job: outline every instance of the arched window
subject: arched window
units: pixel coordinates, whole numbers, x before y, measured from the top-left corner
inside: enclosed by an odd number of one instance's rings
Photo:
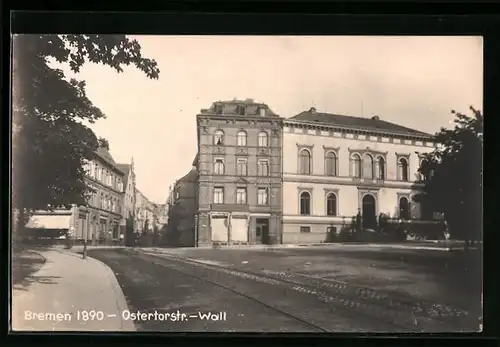
[[[308,192],[302,192],[300,195],[300,214],[303,215],[310,215],[311,211],[310,206],[310,193]]]
[[[408,163],[406,159],[404,158],[400,158],[398,162],[399,179],[403,181],[408,181]]]
[[[337,172],[337,158],[334,152],[331,151],[325,154],[325,172],[327,176],[336,176]]]
[[[217,175],[223,175],[224,173],[224,164],[222,159],[216,159],[214,163],[214,173]]]
[[[268,145],[268,134],[265,132],[259,132],[258,137],[258,146],[261,147],[267,147]]]
[[[216,130],[214,134],[214,144],[217,145],[223,145],[224,143],[224,132],[221,130]]]
[[[401,219],[408,220],[410,219],[410,208],[408,199],[405,197],[401,197],[399,203],[399,212],[400,210],[399,216]]]
[[[351,176],[353,177],[360,178],[361,176],[361,159],[359,155],[357,154],[353,154],[351,157]]]
[[[367,154],[365,154],[363,158],[363,178],[369,179],[373,179],[373,159],[371,155]]]
[[[245,131],[239,131],[237,134],[237,145],[240,146],[246,146],[247,142],[247,135]]]
[[[385,162],[384,158],[379,156],[377,159],[377,163],[376,178],[381,180],[385,180]]]
[[[311,153],[306,149],[304,149],[300,151],[299,160],[299,164],[300,174],[307,175],[311,174]]]
[[[327,215],[330,216],[336,216],[337,214],[337,198],[335,194],[333,193],[329,193],[327,196],[326,202],[327,208]]]

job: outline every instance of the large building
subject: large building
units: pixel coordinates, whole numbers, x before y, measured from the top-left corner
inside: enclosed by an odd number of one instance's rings
[[[122,201],[124,173],[120,170],[110,154],[107,145],[97,149],[92,160],[85,163],[84,167],[87,173],[85,180],[92,191],[85,206],[74,206],[68,210],[61,209],[53,211],[38,211],[33,214],[27,224],[27,228],[43,229],[47,231],[57,230],[69,233],[76,243],[81,243],[86,239],[92,244],[116,243],[120,242],[120,223],[122,219]]]
[[[282,150],[281,125],[282,119],[265,104],[248,99],[243,101],[238,100],[214,102],[209,109],[202,110],[197,116],[197,128],[198,150],[196,167],[198,172],[197,215],[197,244],[201,246],[213,244],[272,244],[281,242],[282,185],[281,181],[282,163]]]
[[[360,212],[364,228],[375,228],[379,214],[383,213],[393,218],[401,218],[410,220],[421,219],[421,206],[413,200],[413,196],[420,193],[422,176],[417,172],[421,164],[421,153],[430,152],[435,148],[431,135],[391,123],[385,121],[376,116],[369,118],[352,117],[318,112],[312,108],[293,117],[283,120],[283,243],[302,243],[327,242],[331,234],[339,231],[342,225],[348,223]]]

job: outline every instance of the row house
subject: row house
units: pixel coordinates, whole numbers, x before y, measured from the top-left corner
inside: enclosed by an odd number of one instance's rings
[[[197,214],[197,244],[201,246],[212,244],[238,244],[277,243],[281,242],[281,174],[282,160],[281,137],[281,118],[270,109],[266,104],[258,103],[251,99],[214,102],[209,109],[202,110],[197,116],[198,152],[196,166],[198,173]]]
[[[68,232],[77,244],[87,240],[92,244],[116,242],[120,242],[120,224],[123,218],[123,208],[122,201],[123,197],[125,176],[115,162],[109,151],[109,147],[105,145],[98,148],[95,152],[93,158],[83,164],[86,173],[85,181],[89,188],[87,203],[81,206],[74,205],[69,209],[59,209],[52,211],[35,211],[25,227],[30,228],[43,229],[47,231],[55,231]]]
[[[198,173],[196,167],[197,159],[195,159],[192,168],[188,173],[178,180],[173,184],[171,197],[169,197],[168,220],[168,225],[166,239],[168,245],[174,246],[191,247],[196,245],[197,241],[196,235],[197,213],[197,200],[198,178]]]

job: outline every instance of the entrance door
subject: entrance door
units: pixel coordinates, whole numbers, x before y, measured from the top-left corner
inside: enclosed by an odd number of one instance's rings
[[[270,244],[269,229],[269,219],[257,219],[256,222],[256,238],[258,239],[260,238],[261,243],[264,244]]]
[[[376,226],[376,212],[375,199],[371,194],[367,194],[363,197],[362,204],[362,212],[363,224],[363,228],[375,228]]]

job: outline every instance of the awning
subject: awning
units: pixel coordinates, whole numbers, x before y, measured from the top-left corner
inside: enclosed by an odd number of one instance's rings
[[[70,223],[71,215],[40,215],[36,216],[32,216],[25,227],[29,228],[33,228],[56,229],[69,229]]]

